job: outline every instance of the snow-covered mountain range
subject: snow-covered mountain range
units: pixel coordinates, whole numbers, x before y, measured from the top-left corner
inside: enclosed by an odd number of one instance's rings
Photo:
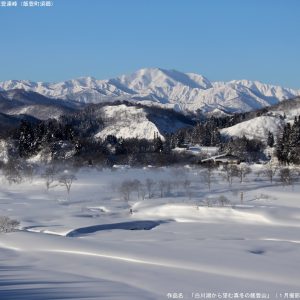
[[[90,77],[81,78],[55,83],[49,83],[13,80],[0,82],[0,90],[5,91],[15,89],[22,89],[35,92],[50,98],[60,99],[88,103],[98,103],[106,101],[128,100],[170,107],[184,111],[188,110],[193,111],[200,109],[204,112],[218,114],[250,111],[276,104],[286,99],[290,99],[300,95],[300,91],[262,83],[257,81],[239,80],[235,80],[227,82],[212,82],[203,76],[192,73],[184,73],[173,70],[167,70],[156,68],[148,68],[139,70],[129,75],[123,75],[116,78],[105,80],[100,80]]]

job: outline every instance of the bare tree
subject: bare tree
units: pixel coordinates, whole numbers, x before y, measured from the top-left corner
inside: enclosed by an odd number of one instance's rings
[[[65,187],[67,191],[68,197],[69,200],[69,197],[72,185],[75,180],[77,180],[76,176],[75,175],[68,172],[64,172],[59,178],[59,183],[61,183]]]
[[[55,177],[58,171],[54,164],[50,164],[50,165],[46,167],[45,171],[41,174],[41,177],[45,179],[45,183],[47,191],[48,191],[51,186],[51,184],[55,181]]]
[[[34,176],[36,172],[36,168],[35,168],[34,164],[30,163],[24,163],[22,169],[22,173],[26,179],[27,178],[30,181],[28,182],[32,182]]]
[[[291,169],[287,167],[283,168],[282,167],[279,171],[279,174],[280,180],[283,185],[283,186],[288,185],[293,185],[295,180],[296,179],[294,170]]]
[[[10,232],[15,231],[18,226],[19,226],[19,222],[15,220],[8,218],[10,217],[4,216],[0,216],[0,232]]]
[[[135,154],[129,154],[127,158],[127,163],[129,166],[133,166],[137,160],[137,158]]]
[[[211,205],[211,199],[207,197],[207,199],[206,197],[203,201],[209,208]]]
[[[220,205],[220,206],[224,206],[229,204],[230,202],[226,196],[222,195],[220,197],[219,195],[218,201]]]
[[[164,197],[164,193],[167,187],[167,182],[165,180],[161,180],[158,182],[158,186],[160,193],[160,197],[162,198]]]
[[[13,184],[17,184],[21,183],[23,178],[22,173],[22,162],[19,160],[9,160],[3,167],[3,174],[10,185]]]
[[[148,197],[151,198],[153,197],[153,192],[155,184],[155,182],[151,179],[147,178],[146,181],[146,183],[145,183],[148,193]]]
[[[130,180],[127,180],[123,181],[119,189],[119,191],[122,196],[124,200],[124,201],[128,202],[130,199],[131,194],[134,190],[135,189],[134,182]]]
[[[144,185],[141,185],[140,190],[140,197],[144,202],[146,194],[146,189]]]
[[[190,198],[189,199],[190,201],[192,196],[191,189],[191,181],[189,179],[185,179],[183,183],[183,186],[185,190],[186,195]]]
[[[209,191],[211,190],[211,186],[213,179],[213,168],[212,166],[208,166],[205,170],[200,173],[201,176],[203,181],[207,184]]]
[[[140,198],[142,183],[137,179],[136,179],[132,181],[132,187],[137,193],[138,200]]]
[[[237,172],[240,179],[241,184],[244,180],[245,176],[251,173],[251,169],[247,164],[243,163],[238,166],[237,167]]]
[[[276,174],[278,169],[277,165],[273,164],[275,163],[270,162],[265,165],[263,170],[262,173],[269,179],[271,183],[273,183],[273,179]]]
[[[226,180],[229,184],[231,187],[233,180],[234,177],[238,177],[239,175],[238,169],[236,165],[231,164],[227,164],[223,166],[224,176]]]
[[[170,196],[172,192],[173,182],[169,180],[167,181],[166,182],[166,193],[169,197]]]

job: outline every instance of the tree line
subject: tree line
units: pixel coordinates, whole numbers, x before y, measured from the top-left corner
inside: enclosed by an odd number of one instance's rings
[[[277,143],[276,148],[277,157],[280,162],[284,164],[300,164],[300,116],[294,118],[294,124],[287,123],[284,127],[282,133],[279,135]]]
[[[101,164],[109,166],[116,164],[145,165],[155,163],[161,165],[180,163],[197,163],[201,157],[196,157],[186,152],[176,152],[172,150],[178,147],[184,147],[188,144],[204,146],[214,146],[219,147],[221,153],[230,153],[238,156],[245,161],[257,161],[261,159],[266,159],[264,152],[266,145],[261,141],[253,139],[248,139],[244,136],[240,138],[227,138],[220,135],[220,129],[234,125],[249,118],[249,113],[237,114],[232,116],[216,117],[203,117],[196,119],[196,115],[185,116],[169,109],[155,108],[148,109],[150,118],[158,114],[162,115],[166,113],[185,122],[188,126],[171,133],[164,133],[163,139],[156,134],[151,140],[134,138],[126,139],[110,135],[103,139],[95,139],[94,135],[107,126],[105,118],[99,109],[105,105],[92,105],[81,111],[55,119],[50,119],[46,121],[32,122],[25,120],[11,133],[9,139],[16,150],[13,155],[25,159],[40,154],[44,160],[71,160],[79,164]],[[284,128],[276,143],[273,135],[270,131],[267,140],[267,145],[271,147],[276,146],[276,151],[279,161],[286,164],[293,163],[300,163],[299,151],[300,147],[300,122],[298,116],[292,125],[288,123]]]

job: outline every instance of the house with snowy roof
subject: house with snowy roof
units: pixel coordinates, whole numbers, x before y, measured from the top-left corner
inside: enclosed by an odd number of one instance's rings
[[[222,164],[240,164],[242,160],[241,159],[241,158],[235,155],[233,155],[229,153],[225,153],[216,156],[212,156],[208,158],[204,159],[201,160],[201,164],[204,164],[211,163],[219,165]]]

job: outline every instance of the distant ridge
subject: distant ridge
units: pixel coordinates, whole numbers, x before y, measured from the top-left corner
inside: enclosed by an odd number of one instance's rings
[[[196,111],[199,109],[206,113],[231,113],[251,111],[270,106],[279,103],[284,100],[300,96],[300,91],[273,85],[265,84],[258,81],[240,80],[235,80],[227,82],[212,82],[202,75],[191,73],[185,73],[174,70],[166,70],[158,68],[149,68],[145,69],[141,69],[129,75],[123,75],[119,77],[106,80],[98,80],[92,77],[86,77],[55,83],[32,82],[24,80],[12,80],[0,82],[0,90],[5,91],[17,89],[21,89],[38,93],[46,97],[51,98],[87,103],[98,103],[110,101],[111,102],[119,100],[136,101],[142,101],[149,104],[154,103],[184,111]]]

